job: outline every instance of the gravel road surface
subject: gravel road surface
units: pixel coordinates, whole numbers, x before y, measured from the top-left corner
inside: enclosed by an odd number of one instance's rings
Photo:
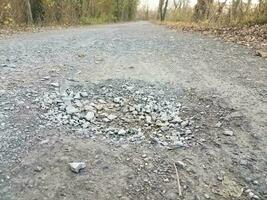
[[[128,23],[71,28],[33,33],[22,33],[0,40],[0,200],[57,199],[226,199],[267,199],[267,60],[253,56],[246,47],[231,43],[227,43],[214,38],[193,33],[178,32],[147,22]],[[77,174],[70,171],[68,162],[86,162],[86,167]],[[176,166],[181,188],[181,197],[177,184]]]

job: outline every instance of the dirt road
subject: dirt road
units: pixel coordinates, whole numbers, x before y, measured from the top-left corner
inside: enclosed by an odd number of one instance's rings
[[[190,33],[175,32],[148,22],[136,22],[131,23],[74,28],[36,33],[22,33],[0,41],[0,200],[33,199],[206,199],[267,199],[267,123],[267,60],[254,56],[245,47]],[[87,167],[78,174],[72,173],[67,163],[79,161],[85,162]],[[174,162],[178,170],[182,196],[179,196]]]

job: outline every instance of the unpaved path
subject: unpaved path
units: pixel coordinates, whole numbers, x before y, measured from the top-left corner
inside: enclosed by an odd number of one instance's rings
[[[267,146],[266,126],[267,118],[267,60],[255,57],[245,47],[219,41],[196,34],[177,32],[146,22],[131,23],[97,26],[15,35],[0,42],[0,195],[0,199],[161,199],[250,199],[254,194],[261,199],[267,198],[267,176],[266,172]],[[186,147],[169,150],[148,140],[142,143],[115,142],[109,138],[96,136],[80,137],[70,125],[60,125],[42,116],[51,109],[55,112],[56,108],[40,109],[44,94],[52,94],[55,89],[50,83],[59,83],[60,91],[72,88],[82,88],[92,94],[91,99],[95,97],[103,98],[107,101],[119,94],[125,99],[134,99],[133,94],[123,91],[126,86],[135,87],[134,92],[139,97],[155,96],[153,98],[172,102],[178,99],[182,106],[181,116],[197,123],[190,128],[194,135]],[[68,168],[68,162],[79,160],[86,161],[88,167],[78,175],[72,173]],[[183,197],[178,197],[175,171],[172,164],[177,161],[182,161],[186,166],[177,165],[181,181]],[[146,137],[155,129],[142,122],[137,122],[136,128],[145,129]],[[102,129],[104,122],[90,124]],[[234,135],[224,135],[224,130],[232,130]],[[169,129],[161,128],[159,132],[164,135]],[[114,90],[100,90],[109,86]],[[117,115],[122,115],[119,110],[115,106]]]

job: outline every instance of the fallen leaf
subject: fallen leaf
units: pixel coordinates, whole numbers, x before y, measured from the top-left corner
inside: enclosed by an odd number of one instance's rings
[[[219,193],[221,195],[226,198],[234,197],[237,198],[241,196],[243,192],[244,188],[239,184],[233,180],[228,177],[229,176],[224,176],[224,178],[222,182],[222,187]]]

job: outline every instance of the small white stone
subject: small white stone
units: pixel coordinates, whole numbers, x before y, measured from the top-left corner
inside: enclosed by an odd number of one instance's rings
[[[111,121],[107,118],[105,118],[101,121],[108,123],[106,122],[110,122]]]
[[[168,149],[171,150],[179,148],[186,147],[186,145],[181,141],[177,141],[175,142],[171,145],[168,146]]]
[[[223,134],[227,136],[233,136],[234,134],[234,132],[230,130],[225,130]]]
[[[67,115],[68,114],[73,114],[79,112],[79,110],[71,105],[68,105],[66,108]]]
[[[182,121],[182,119],[180,117],[176,116],[176,118],[175,116],[171,122],[172,123],[181,123]]]
[[[40,166],[35,166],[37,167],[33,170],[36,172],[40,172],[44,169]]]
[[[130,91],[135,88],[134,87],[134,86],[129,86],[125,88]]]
[[[157,126],[162,127],[170,125],[169,124],[168,122],[164,122],[164,123],[159,120],[156,122],[156,124]]]
[[[89,122],[85,122],[82,124],[82,128],[87,128],[91,125],[90,124]]]
[[[94,112],[88,112],[85,117],[86,120],[88,121],[92,121],[93,120],[95,116]]]
[[[187,121],[183,121],[181,124],[181,127],[184,128],[190,123],[186,120]]]
[[[248,194],[248,196],[252,199],[257,199],[255,200],[261,199],[259,197],[252,192],[250,191]]]
[[[116,99],[115,97],[113,101],[116,103],[119,103],[123,100],[119,97],[116,97]]]
[[[130,113],[131,112],[135,111],[135,108],[131,106],[129,108]]]
[[[187,134],[191,134],[192,132],[192,131],[188,129],[184,132]]]
[[[43,145],[44,144],[48,144],[49,143],[49,139],[47,139],[40,141],[39,144]]]
[[[79,92],[74,96],[74,99],[81,99],[81,96]]]
[[[178,195],[176,191],[172,190],[169,191],[168,190],[164,196],[166,197],[163,199],[170,200],[177,200],[178,199]]]
[[[146,158],[147,156],[148,155],[144,154],[143,153],[142,158]]]
[[[187,167],[186,166],[186,164],[184,162],[180,161],[176,161],[175,163],[178,167],[183,168]]]
[[[146,123],[151,124],[152,123],[152,119],[151,116],[147,115],[146,116]]]
[[[77,173],[79,173],[81,169],[82,169],[86,168],[86,164],[83,162],[71,162],[73,163],[69,163],[70,168],[72,172]]]
[[[88,111],[92,111],[95,110],[92,106],[88,105],[85,105],[84,108],[84,110]]]
[[[102,104],[106,104],[106,101],[102,100],[104,99],[99,99],[98,102]]]
[[[1,89],[0,92],[0,96],[6,93],[7,92],[3,89]]]
[[[222,125],[221,121],[220,123],[219,121],[218,123],[216,123],[215,127],[220,128]]]
[[[160,120],[164,122],[168,121],[169,117],[168,116],[166,113],[162,113],[161,116]]]
[[[82,92],[80,93],[81,97],[88,97],[88,93],[86,92]]]
[[[97,104],[93,106],[98,110],[98,111],[103,109],[103,105],[99,104]]]
[[[76,106],[80,108],[84,106],[83,105],[80,100],[76,100],[75,102]]]
[[[126,133],[127,132],[123,129],[120,129],[118,133],[118,135],[125,135]]]
[[[106,117],[110,120],[113,120],[117,118],[117,116],[112,114],[111,114]]]
[[[59,83],[50,83],[51,86],[55,87],[59,87]]]

